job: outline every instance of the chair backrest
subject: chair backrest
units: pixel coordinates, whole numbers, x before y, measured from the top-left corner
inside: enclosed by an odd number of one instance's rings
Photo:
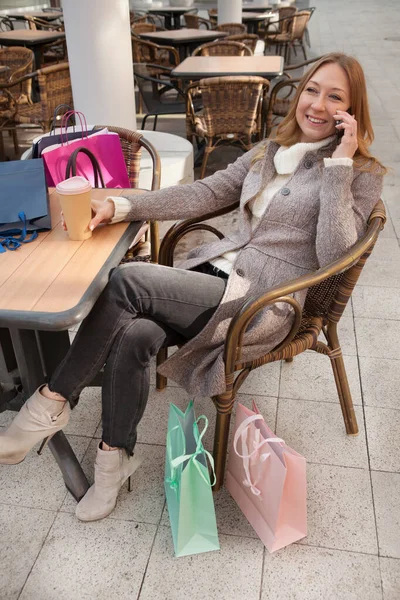
[[[217,25],[216,29],[217,31],[226,32],[233,35],[234,34],[245,33],[247,30],[246,25],[245,25],[241,23],[226,23],[218,25]]]
[[[134,34],[131,35],[132,45],[133,63],[146,63],[157,64],[170,67],[179,65],[180,60],[178,51],[172,47],[159,45],[149,41],[143,40]]]
[[[230,35],[224,38],[224,40],[241,42],[251,49],[253,55],[256,49],[257,42],[259,38],[257,34],[252,34],[246,33],[244,34],[238,34]]]
[[[222,40],[205,44],[204,44],[195,49],[191,56],[201,55],[199,56],[249,56],[253,54],[250,48],[243,43],[235,41],[229,41]]]
[[[238,137],[243,136],[249,137],[258,125],[262,101],[269,88],[269,81],[263,78],[254,76],[227,76],[204,79],[192,84],[187,88],[188,102],[188,108],[193,104],[193,100],[196,95],[201,94],[203,107],[201,117],[206,129],[207,136],[227,134],[227,140],[233,135]]]
[[[292,41],[293,40],[300,40],[302,39],[307,26],[308,22],[310,18],[310,11],[302,11],[296,13],[293,17],[292,25],[290,31]]]
[[[178,102],[184,106],[185,99],[183,92],[178,92],[177,87],[170,79],[170,69],[161,67],[161,65],[140,63],[133,64],[135,80],[145,104],[146,108],[149,113],[157,113],[166,106],[171,107]],[[178,95],[182,96],[182,100],[177,100],[164,93],[169,89],[175,89]],[[184,113],[184,108],[180,111]]]
[[[134,22],[131,26],[131,31],[137,35],[143,33],[155,32],[157,28],[155,24],[144,22]]]
[[[120,139],[123,154],[127,170],[131,188],[137,188],[139,183],[140,162],[143,146],[149,153],[153,162],[153,175],[152,190],[157,190],[160,186],[160,158],[157,151],[152,144],[145,139],[141,133],[123,128],[106,125],[96,125],[93,129],[98,130],[106,128],[111,132],[117,133]]]
[[[73,101],[72,90],[69,67],[69,63],[61,63],[47,67],[37,71],[40,93],[40,102],[42,109],[42,120],[49,123],[52,121],[55,109],[58,105],[63,104],[73,106]]]
[[[185,22],[185,24],[188,28],[199,29],[202,27],[206,29],[210,29],[211,27],[211,22],[208,22],[207,20],[200,17],[196,14],[190,13],[186,13],[183,15]]]
[[[0,32],[3,32],[10,31],[14,29],[14,24],[13,20],[7,17],[0,17]]]
[[[373,249],[379,234],[385,223],[386,219],[386,211],[383,203],[380,199],[373,210],[368,221],[368,232],[361,238],[365,240],[370,236],[372,240],[366,250],[358,260],[349,268],[343,272],[334,275],[326,279],[319,284],[308,288],[304,309],[306,313],[315,316],[321,316],[327,321],[338,322],[343,313],[364,266]],[[376,235],[371,235],[374,229]]]
[[[32,51],[28,48],[15,46],[17,47],[4,48],[0,48],[0,64],[9,67],[9,70],[2,75],[0,73],[0,82],[4,82],[7,80],[15,80],[33,71],[33,62],[34,56]],[[20,84],[20,90],[13,89],[11,93],[15,96],[18,92],[20,96],[20,101],[30,101],[32,80],[30,79]]]
[[[297,12],[297,8],[289,6],[285,7],[279,8],[279,20],[281,21],[278,25],[278,29],[279,33],[287,33],[292,25],[292,20],[289,18],[294,16]]]

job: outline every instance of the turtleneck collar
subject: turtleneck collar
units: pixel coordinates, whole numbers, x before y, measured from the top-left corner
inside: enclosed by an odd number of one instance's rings
[[[310,151],[315,151],[331,143],[335,138],[335,136],[331,136],[318,142],[308,143],[300,142],[289,147],[285,147],[283,146],[279,147],[274,157],[274,164],[276,171],[279,175],[292,174],[306,153]]]

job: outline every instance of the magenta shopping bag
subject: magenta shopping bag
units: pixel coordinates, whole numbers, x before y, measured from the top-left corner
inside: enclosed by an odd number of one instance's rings
[[[226,487],[268,550],[273,552],[306,536],[307,532],[306,497],[306,465],[305,458],[287,446],[284,441],[277,437],[267,425],[254,402],[252,411],[241,404],[237,404],[233,443],[230,451],[227,470]]]
[[[53,187],[66,178],[66,169],[69,157],[77,147],[84,147],[94,154],[99,164],[104,179],[105,187],[110,188],[130,188],[130,183],[118,133],[109,132],[105,129],[95,133],[88,134],[85,120],[81,113],[75,113],[85,122],[85,127],[81,138],[68,141],[66,131],[62,143],[46,148],[42,154],[45,166],[46,179],[48,186]],[[91,160],[81,152],[77,161],[77,169],[76,174],[84,177],[94,186],[95,180]],[[65,113],[62,128],[66,129],[68,119],[72,113]]]

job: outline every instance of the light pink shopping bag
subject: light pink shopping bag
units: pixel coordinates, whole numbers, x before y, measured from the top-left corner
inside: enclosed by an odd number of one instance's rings
[[[287,446],[284,441],[277,437],[266,424],[255,403],[253,401],[253,411],[240,404],[237,405],[234,432],[234,439],[230,451],[227,470],[226,487],[268,550],[273,552],[306,536],[307,532],[306,497],[306,459]]]

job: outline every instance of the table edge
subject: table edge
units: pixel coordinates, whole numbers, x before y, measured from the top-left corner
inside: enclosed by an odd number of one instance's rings
[[[59,312],[27,311],[0,310],[0,327],[22,329],[28,329],[48,331],[58,331],[65,330],[74,325],[81,322],[89,313],[108,282],[110,269],[117,266],[124,255],[134,237],[135,236],[143,222],[136,221],[130,223],[107,259],[87,289],[78,303],[73,307],[65,311]]]

